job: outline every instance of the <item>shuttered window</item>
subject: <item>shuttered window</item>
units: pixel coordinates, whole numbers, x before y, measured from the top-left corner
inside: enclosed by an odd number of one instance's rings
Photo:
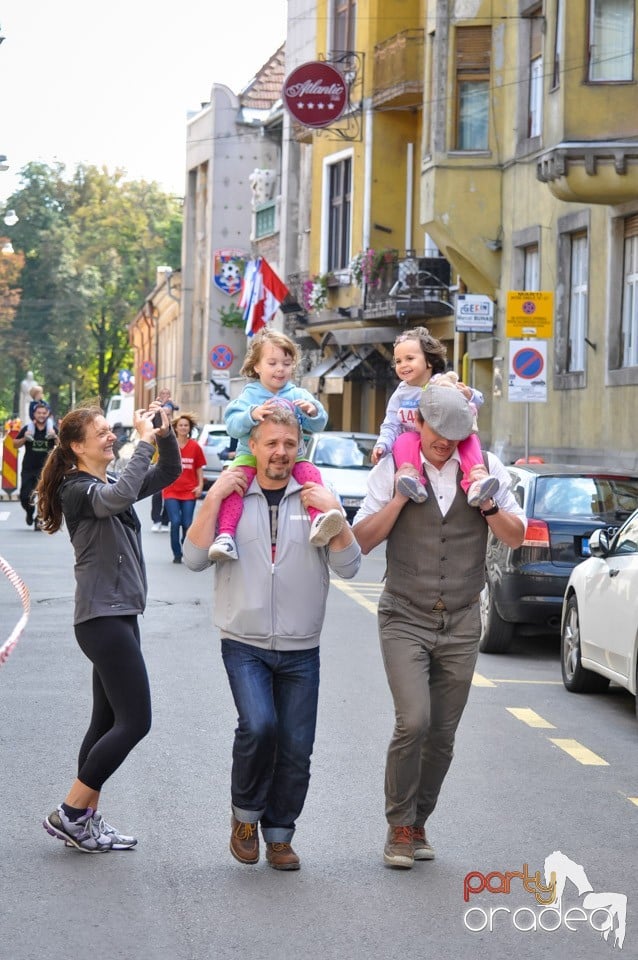
[[[638,366],[638,213],[625,218],[624,225],[623,282],[621,336],[621,347],[622,367],[633,367]]]
[[[459,150],[487,150],[489,145],[489,89],[491,50],[491,26],[459,27],[456,31],[456,137],[455,148]]]

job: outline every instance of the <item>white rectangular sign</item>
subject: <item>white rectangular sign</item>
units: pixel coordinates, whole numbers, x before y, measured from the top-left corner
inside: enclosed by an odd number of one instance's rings
[[[509,366],[508,381],[509,385],[508,398],[510,402],[547,402],[547,342],[543,340],[510,340],[509,347]]]
[[[458,294],[456,304],[456,332],[493,332],[494,320],[494,303],[487,295]]]

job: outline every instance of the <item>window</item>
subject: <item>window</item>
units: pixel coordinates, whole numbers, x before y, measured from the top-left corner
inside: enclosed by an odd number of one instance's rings
[[[332,49],[337,52],[355,51],[356,4],[356,0],[333,0],[333,16]]]
[[[528,137],[539,137],[542,132],[543,80],[543,36],[542,32],[543,19],[539,11],[530,18],[530,47],[529,80],[528,127]]]
[[[588,243],[587,234],[572,235],[571,246],[570,271],[570,301],[569,306],[567,372],[576,372],[585,371],[585,339],[587,331],[588,293]]]
[[[557,271],[555,283],[555,357],[554,389],[582,389],[586,387],[589,301],[589,243],[591,214],[588,209],[558,218]]]
[[[350,258],[351,193],[351,176],[352,159],[348,158],[329,164],[327,169],[328,183],[328,220],[327,271],[345,269],[349,266]]]
[[[456,37],[456,150],[487,150],[489,145],[489,94],[491,39],[491,27],[457,27]]]
[[[522,289],[526,291],[538,291],[540,288],[539,250],[537,245],[531,245],[522,249],[524,261],[523,267],[524,273],[524,280]]]
[[[563,16],[564,7],[563,0],[556,0],[555,15],[554,38],[554,54],[552,84],[552,89],[558,88],[560,81],[560,60],[563,49],[564,27],[564,14]]]
[[[276,220],[277,204],[276,199],[260,205],[255,212],[255,239],[259,239],[271,235],[276,232]]]
[[[622,297],[621,350],[621,366],[626,367],[633,367],[638,366],[638,213],[625,219],[624,224],[623,288]]]
[[[590,0],[589,37],[589,81],[631,81],[633,77],[634,17],[635,0]]]

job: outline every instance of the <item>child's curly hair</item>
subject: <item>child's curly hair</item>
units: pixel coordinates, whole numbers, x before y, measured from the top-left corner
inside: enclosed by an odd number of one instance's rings
[[[433,374],[442,373],[446,372],[447,360],[447,350],[445,346],[442,342],[431,335],[427,327],[422,326],[418,326],[402,333],[395,339],[394,346],[409,340],[417,342],[425,357],[427,364],[432,370]]]
[[[258,380],[259,376],[255,369],[255,364],[259,363],[262,357],[264,345],[268,343],[280,348],[293,360],[293,375],[300,359],[300,355],[297,345],[286,335],[266,327],[259,331],[250,341],[249,348],[239,374],[253,380]]]

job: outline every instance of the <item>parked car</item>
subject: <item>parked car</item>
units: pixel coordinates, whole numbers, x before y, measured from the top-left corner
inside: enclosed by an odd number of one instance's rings
[[[561,636],[561,663],[563,682],[568,691],[577,693],[603,692],[612,680],[637,695],[638,617],[638,509],[614,535],[603,529],[594,531],[590,539],[590,557],[573,570],[569,578],[563,605]]]
[[[562,604],[569,577],[574,567],[589,556],[591,536],[597,530],[605,530],[610,537],[638,506],[638,476],[622,471],[590,466],[528,463],[509,467],[514,495],[524,509],[528,522],[525,540],[521,547],[513,550],[489,534],[486,559],[486,585],[481,595],[482,628],[479,649],[490,653],[506,653],[516,632],[527,633],[560,634]]]
[[[228,450],[231,440],[227,433],[225,424],[216,424],[208,423],[203,425],[197,439],[204,453],[206,460],[206,464],[203,469],[204,485],[204,491],[208,490],[219,476],[223,468],[228,463],[228,458],[224,458],[224,452]]]
[[[366,493],[368,474],[372,467],[371,456],[377,437],[371,434],[352,432],[327,431],[312,434],[307,441],[306,457],[320,469],[324,482],[331,485],[339,496],[350,523],[359,509]]]

